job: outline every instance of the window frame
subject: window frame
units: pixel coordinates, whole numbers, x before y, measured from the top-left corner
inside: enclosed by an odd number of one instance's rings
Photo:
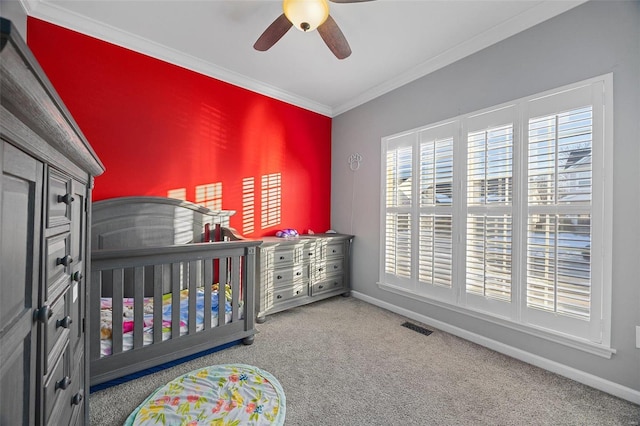
[[[609,359],[615,351],[611,346],[612,237],[613,190],[612,178],[613,170],[613,77],[610,73],[557,88],[382,138],[381,153],[380,269],[378,285],[381,289],[445,308],[604,357]],[[563,94],[590,86],[590,98],[593,111],[592,175],[591,180],[592,199],[591,204],[591,252],[589,261],[591,266],[591,310],[588,333],[578,336],[553,328],[555,320],[531,321],[531,308],[527,307],[526,267],[528,203],[527,198],[528,168],[528,133],[529,117],[535,117],[536,101],[550,102],[556,114],[563,111]],[[418,271],[419,256],[417,249],[412,250],[411,277],[399,280],[385,272],[386,216],[386,157],[389,146],[400,138],[413,144],[412,201],[409,211],[413,219],[412,247],[418,248],[420,208],[419,184],[421,133],[453,124],[458,128],[454,131],[453,190],[451,209],[453,216],[453,280],[450,292],[427,291],[420,285]],[[512,216],[511,254],[512,258],[511,301],[501,308],[499,301],[477,300],[466,292],[466,270],[465,259],[467,236],[467,215],[469,211],[467,204],[467,135],[473,130],[476,117],[496,113],[513,115],[512,204],[510,208]]]

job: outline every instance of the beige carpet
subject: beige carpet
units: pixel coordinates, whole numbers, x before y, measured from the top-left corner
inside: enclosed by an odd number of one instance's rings
[[[139,379],[91,394],[89,398],[91,425],[119,425],[155,389],[181,374],[213,364],[242,363],[256,366],[273,374],[281,383],[287,398],[286,425],[622,425],[627,426],[640,425],[640,406],[631,403],[437,330],[427,336],[401,326],[407,319],[354,298],[337,297],[267,317],[267,323],[256,325],[259,332],[252,346],[235,346]]]

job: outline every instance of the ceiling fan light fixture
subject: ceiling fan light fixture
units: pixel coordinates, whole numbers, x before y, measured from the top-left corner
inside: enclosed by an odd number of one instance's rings
[[[298,30],[305,32],[312,31],[324,23],[329,15],[329,6],[327,0],[283,0],[283,10],[286,17]]]

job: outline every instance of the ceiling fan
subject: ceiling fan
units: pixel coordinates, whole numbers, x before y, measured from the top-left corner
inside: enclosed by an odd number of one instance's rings
[[[345,37],[335,21],[329,14],[329,5],[327,0],[283,0],[283,12],[262,34],[254,44],[254,48],[259,51],[265,51],[272,47],[293,26],[304,32],[309,32],[317,29],[321,37],[325,43],[338,59],[347,58],[351,53],[351,49]],[[337,3],[356,3],[372,0],[328,0]]]

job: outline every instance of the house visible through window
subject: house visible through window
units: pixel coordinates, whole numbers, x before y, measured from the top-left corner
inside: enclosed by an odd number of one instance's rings
[[[608,75],[529,97],[382,139],[385,172],[383,178],[380,287],[406,295],[451,305],[488,318],[499,318],[505,325],[516,324],[518,329],[561,340],[587,342],[590,348],[610,348],[609,330],[611,281],[610,266],[611,188],[611,79]]]

